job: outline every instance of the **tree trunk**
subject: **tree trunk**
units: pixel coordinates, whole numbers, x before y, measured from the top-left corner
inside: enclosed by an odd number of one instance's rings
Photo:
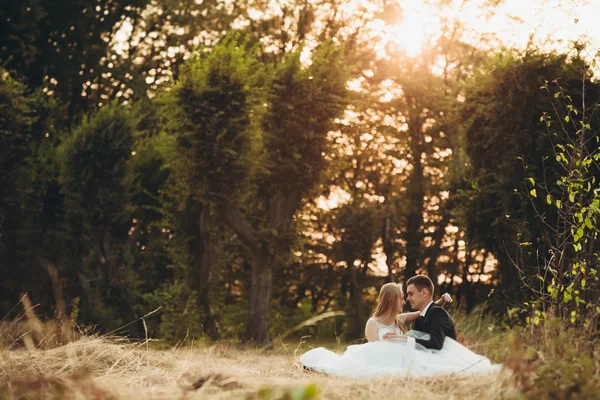
[[[92,312],[94,304],[93,303],[94,300],[92,294],[91,280],[86,274],[82,268],[79,268],[76,272],[79,282],[81,286],[81,294],[82,292],[81,302],[79,307],[81,315],[83,320],[87,322],[92,319],[93,312]]]
[[[267,243],[260,243],[253,251],[252,276],[250,299],[245,337],[245,341],[261,345],[269,344],[268,317],[272,288],[272,271],[275,260],[275,256]]]
[[[382,236],[383,250],[386,257],[386,265],[388,269],[388,275],[387,282],[396,282],[396,272],[394,268],[394,258],[395,254],[394,249],[394,240],[392,232],[394,228],[391,221],[391,217],[387,215],[384,220],[384,224]]]
[[[209,337],[214,340],[218,340],[220,336],[220,330],[212,308],[209,291],[212,280],[211,268],[212,264],[212,253],[210,223],[210,212],[208,207],[204,206],[201,211],[199,221],[199,230],[200,234],[198,239],[200,252],[199,257],[198,270],[198,279],[199,303],[204,309],[205,316],[204,321],[204,328]]]
[[[350,333],[352,338],[355,339],[359,338],[363,336],[363,327],[366,322],[365,317],[362,290],[362,283],[359,277],[359,271],[352,263],[348,262],[348,267],[350,268],[351,280],[350,301],[352,312],[352,318],[350,326]]]
[[[436,284],[439,273],[439,269],[437,265],[437,261],[442,251],[442,243],[445,236],[446,227],[450,221],[450,213],[447,209],[440,207],[440,209],[443,213],[442,219],[439,223],[435,232],[431,236],[431,243],[426,253],[428,260],[426,265],[427,273],[434,283]]]
[[[423,153],[422,136],[422,121],[417,108],[413,105],[409,119],[409,141],[413,165],[413,170],[410,176],[407,188],[407,193],[409,205],[406,230],[404,237],[406,242],[406,266],[404,276],[405,280],[415,275],[422,262],[422,241],[424,236],[422,231],[423,219],[423,205],[425,193],[424,171],[421,158]],[[414,103],[414,99],[408,98],[409,103]]]
[[[470,275],[469,268],[472,262],[470,247],[467,243],[466,250],[465,265],[464,265],[462,277],[461,291],[464,296],[467,315],[471,312],[473,307],[472,303],[473,283],[468,280],[468,276]],[[458,245],[457,247],[457,253],[458,251]]]
[[[0,295],[0,304],[2,307],[0,310],[0,317],[5,318],[12,310],[12,304],[19,302],[19,284],[21,280],[20,272],[18,268],[13,267],[19,265],[18,258],[17,224],[15,219],[9,214],[4,216],[0,212],[0,271],[3,282],[2,292]]]
[[[413,170],[408,187],[409,205],[409,212],[406,229],[404,236],[406,243],[406,265],[404,275],[405,280],[415,275],[422,262],[422,239],[423,235],[422,231],[423,219],[423,199],[424,195],[423,180],[423,170],[420,158],[421,154],[417,153],[414,157],[419,159],[414,162]]]
[[[245,337],[245,341],[263,345],[269,344],[269,334],[268,315],[272,292],[272,273],[278,254],[289,248],[289,242],[284,238],[288,236],[293,216],[302,197],[300,191],[296,190],[285,195],[277,194],[272,196],[265,202],[267,210],[267,227],[276,234],[270,236],[268,240],[260,236],[245,216],[237,208],[223,206],[220,210],[225,221],[247,244],[253,251],[252,269],[252,276],[249,307]]]

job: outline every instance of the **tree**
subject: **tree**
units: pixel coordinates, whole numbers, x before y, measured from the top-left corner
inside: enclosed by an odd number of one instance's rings
[[[366,63],[353,82],[358,93],[353,104],[353,116],[346,118],[346,125],[342,130],[342,147],[351,142],[346,172],[339,177],[338,184],[354,196],[374,195],[383,202],[381,232],[382,246],[388,266],[388,280],[406,279],[421,270],[436,278],[448,265],[439,260],[450,251],[448,227],[456,223],[453,213],[453,184],[444,179],[452,163],[452,156],[459,146],[450,118],[462,94],[462,85],[481,61],[483,52],[465,42],[465,26],[458,21],[447,20],[439,16],[442,29],[441,33],[424,41],[421,53],[413,58],[389,38],[379,39],[387,45],[384,55],[379,54]],[[440,2],[434,6],[443,9],[451,6],[446,2]],[[361,190],[345,188],[356,184],[361,185]],[[487,4],[481,8],[485,15],[489,10]]]
[[[228,226],[242,238],[252,252],[252,282],[245,340],[261,343],[268,342],[268,313],[272,290],[272,270],[290,251],[290,244],[293,237],[293,218],[303,200],[318,183],[325,164],[322,154],[327,148],[327,134],[332,126],[332,120],[344,108],[343,49],[331,44],[325,44],[314,53],[311,65],[306,67],[301,64],[299,52],[288,54],[283,62],[276,66],[272,79],[267,79],[265,67],[260,64],[250,49],[232,39],[227,39],[207,56],[190,61],[172,94],[186,122],[182,130],[181,144],[191,152],[193,177],[197,186],[203,188],[202,200],[216,208]],[[243,204],[251,195],[256,199],[254,205]]]
[[[180,202],[188,222],[180,233],[188,236],[193,242],[187,250],[191,252],[196,287],[207,315],[210,329],[215,330],[208,292],[213,260],[213,244],[210,238],[215,226],[215,213],[219,205],[228,202],[235,204],[244,200],[247,193],[255,159],[258,155],[260,140],[258,122],[253,116],[253,109],[258,113],[262,106],[259,86],[265,75],[264,69],[242,44],[232,37],[226,39],[211,51],[192,58],[182,69],[180,78],[172,92],[168,94],[165,107],[169,116],[169,127],[176,135],[179,151],[174,157],[186,156],[175,163],[177,176],[182,185]]]
[[[373,253],[376,242],[379,238],[381,220],[379,203],[355,200],[355,202],[346,204],[336,209],[335,218],[332,222],[332,229],[338,240],[336,244],[336,257],[347,264],[343,280],[347,283],[341,286],[348,286],[351,312],[350,329],[351,338],[359,338],[363,336],[366,318],[363,289],[366,285],[367,277],[373,263]]]
[[[466,227],[470,241],[493,252],[497,258],[501,287],[507,297],[513,300],[521,300],[524,294],[518,268],[527,268],[526,277],[532,278],[538,273],[537,265],[542,265],[548,248],[544,243],[545,230],[543,222],[535,216],[539,213],[551,221],[557,214],[547,204],[536,205],[537,211],[533,207],[529,199],[529,193],[532,188],[529,178],[536,182],[547,182],[550,191],[556,190],[555,183],[561,175],[561,168],[550,155],[554,153],[554,144],[566,141],[563,133],[557,129],[557,136],[547,133],[545,122],[540,119],[547,110],[551,110],[555,101],[540,89],[548,82],[559,78],[565,95],[573,99],[573,107],[581,107],[577,99],[582,99],[581,60],[569,60],[566,55],[546,54],[534,51],[521,55],[509,54],[492,58],[488,67],[482,71],[468,88],[461,116],[464,142],[470,170],[468,174],[469,187],[460,191],[460,216]],[[596,89],[589,85],[593,97]]]
[[[107,326],[115,326],[122,316],[130,321],[134,319],[132,307],[136,300],[136,277],[128,258],[137,245],[128,236],[132,221],[130,204],[131,186],[131,176],[130,159],[132,155],[135,121],[125,107],[113,102],[83,120],[63,143],[61,149],[62,166],[60,180],[65,199],[65,222],[69,239],[66,272],[70,278],[78,277],[79,285],[83,293],[83,319],[87,321],[101,321]]]
[[[224,212],[229,225],[251,245],[254,252],[251,299],[246,338],[260,343],[267,340],[267,322],[268,304],[270,300],[272,267],[276,266],[277,258],[285,255],[289,250],[293,219],[303,200],[317,186],[325,167],[323,153],[327,148],[327,134],[333,126],[333,120],[344,109],[345,79],[343,60],[343,49],[327,42],[315,52],[310,67],[302,68],[299,52],[288,56],[276,71],[268,92],[268,105],[263,124],[266,155],[267,180],[260,188],[259,197],[264,208],[263,227],[256,229],[249,235],[244,236],[246,224],[242,219],[235,218],[236,212],[229,209]],[[261,228],[267,232],[260,234]]]
[[[14,266],[22,255],[18,251],[20,220],[22,215],[21,202],[24,198],[22,188],[19,184],[19,178],[23,176],[26,157],[30,156],[32,143],[34,139],[33,125],[37,118],[34,113],[34,101],[28,94],[25,87],[16,81],[5,71],[0,69],[0,166],[3,172],[0,177],[0,231],[0,265],[4,277],[2,302],[8,302],[3,304],[3,309],[8,310],[10,302],[17,300],[21,284],[22,277]]]
[[[117,23],[123,18],[134,15],[148,4],[148,0],[111,0],[93,1],[85,0],[63,1],[33,0],[22,1],[6,0],[0,10],[0,18],[3,22],[0,32],[0,60],[4,61],[7,69],[13,72],[31,88],[44,88],[48,94],[52,94],[68,107],[66,119],[76,117],[80,111],[86,111],[89,105],[82,93],[86,81],[94,81],[96,76],[106,72],[106,68],[99,63],[105,56]]]

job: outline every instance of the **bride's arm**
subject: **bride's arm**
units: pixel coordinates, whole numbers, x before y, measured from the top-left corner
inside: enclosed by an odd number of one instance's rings
[[[409,312],[403,313],[398,315],[399,320],[404,324],[407,325],[415,321],[419,318],[420,314],[419,310],[414,312]]]
[[[414,312],[410,312],[399,314],[399,318],[401,322],[407,325],[417,320],[421,314],[418,310]],[[448,293],[444,293],[435,303],[440,306],[444,306],[446,303],[450,303],[453,301],[451,297]]]
[[[442,307],[447,303],[451,303],[453,300],[449,293],[444,293],[435,303],[440,306]]]
[[[376,325],[372,320],[368,320],[366,325],[365,328],[365,335],[367,339],[368,342],[373,342],[378,340],[378,329]]]

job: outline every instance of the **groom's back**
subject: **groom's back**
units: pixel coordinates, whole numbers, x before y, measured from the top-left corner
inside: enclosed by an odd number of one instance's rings
[[[447,311],[443,308],[442,307],[438,307],[438,308],[445,316],[444,321],[446,321],[445,326],[445,332],[446,336],[450,337],[455,340],[456,340],[456,331],[454,323],[451,317]]]

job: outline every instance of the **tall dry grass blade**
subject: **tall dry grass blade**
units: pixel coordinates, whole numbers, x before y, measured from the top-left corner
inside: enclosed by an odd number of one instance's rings
[[[25,294],[22,300],[24,307],[24,312],[29,326],[33,334],[33,339],[35,339],[38,343],[42,341],[45,336],[45,330],[44,325],[34,312],[34,308],[37,306],[32,306],[31,302],[28,296]],[[27,347],[28,345],[28,341],[25,339],[29,336],[25,336],[23,339]]]
[[[160,310],[163,306],[159,306],[158,308],[146,314],[139,318],[124,325],[120,327],[101,336],[102,337],[108,337],[123,329],[128,327],[137,322],[155,313]]]
[[[12,312],[23,302],[23,300],[27,295],[28,294],[24,294],[19,302],[12,307],[5,315],[5,316],[0,319],[0,322],[4,322],[5,319],[9,317]],[[15,321],[16,320],[11,321],[14,323]]]
[[[41,263],[48,273],[50,278],[55,298],[56,306],[57,316],[59,320],[63,320],[66,316],[66,308],[65,303],[63,298],[62,287],[59,277],[57,268],[51,263],[46,260],[42,260]]]
[[[22,336],[22,340],[25,347],[28,351],[32,352],[37,350],[37,348],[34,343],[32,337],[31,332],[28,333]]]
[[[308,319],[287,330],[283,333],[276,337],[273,341],[281,341],[288,336],[293,333],[304,327],[314,325],[319,322],[326,319],[339,316],[344,316],[346,312],[342,311],[329,311]],[[271,346],[271,344],[263,345],[263,350]]]
[[[145,340],[146,350],[150,349],[149,348],[148,342],[149,344],[148,333],[147,325],[145,319],[146,318],[142,318],[142,320],[144,328],[145,336]]]
[[[11,309],[0,321],[0,327],[4,328],[0,332],[0,346],[5,344],[4,338],[9,337],[12,341],[8,347],[9,349],[14,345],[16,341],[10,333],[11,330],[16,327],[19,322],[24,318],[25,318],[25,314],[18,315],[17,317],[13,319],[8,323],[5,322],[5,319],[9,317],[12,312],[21,304],[22,304],[23,300],[26,296],[25,294],[18,303],[14,305]]]

